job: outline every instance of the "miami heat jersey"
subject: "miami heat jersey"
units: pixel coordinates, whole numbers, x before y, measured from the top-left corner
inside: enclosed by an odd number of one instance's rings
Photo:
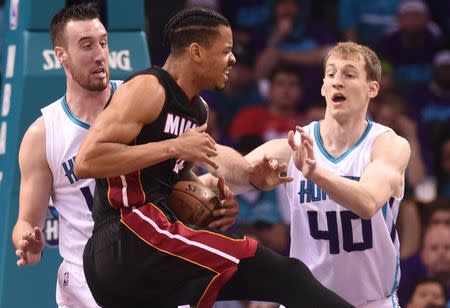
[[[64,97],[41,109],[45,123],[46,137],[46,152],[48,164],[53,176],[51,195],[52,202],[59,214],[59,251],[64,260],[76,265],[82,266],[82,256],[84,247],[92,232],[93,224],[91,212],[95,181],[91,179],[78,179],[74,173],[74,162],[81,142],[90,126],[76,118],[71,112],[64,95]],[[111,81],[112,92],[120,85],[121,81]]]
[[[174,184],[179,181],[183,170],[189,167],[192,163],[173,158],[126,175],[104,179],[97,179],[93,211],[93,218],[96,223],[95,228],[103,221],[107,221],[112,217],[118,217],[121,213],[115,209],[131,209],[151,202],[155,204],[164,206],[168,196]],[[135,140],[136,145],[152,142],[157,142],[178,137],[187,130],[204,124],[207,119],[207,111],[206,104],[202,98],[198,96],[191,102],[184,92],[170,75],[163,69],[156,66],[139,72],[129,78],[126,82],[140,75],[154,75],[165,90],[166,98],[161,111],[155,121],[143,127]]]
[[[288,169],[288,176],[294,177],[294,181],[286,185],[291,214],[291,243],[290,256],[297,258],[304,262],[319,281],[354,305],[360,305],[372,301],[389,297],[395,293],[400,278],[399,259],[399,242],[395,226],[400,200],[393,197],[369,220],[365,220],[335,202],[315,183],[305,178],[295,166],[291,157]],[[304,128],[306,132],[314,141],[314,153],[317,165],[335,174],[358,181],[371,160],[372,144],[376,137],[390,129],[379,124],[369,121],[367,127],[358,142],[338,157],[331,156],[324,147],[320,135],[320,122],[313,122]]]

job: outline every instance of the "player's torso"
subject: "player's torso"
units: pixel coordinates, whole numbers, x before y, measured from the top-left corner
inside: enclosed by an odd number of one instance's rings
[[[129,174],[118,177],[98,180],[97,185],[96,199],[94,210],[105,211],[105,204],[109,206],[109,212],[112,213],[110,208],[129,208],[142,205],[148,202],[158,203],[160,201],[164,202],[175,183],[180,179],[180,175],[184,168],[190,168],[190,163],[177,159],[170,159],[157,164]],[[165,89],[166,97],[161,113],[154,122],[143,127],[136,139],[135,144],[145,144],[151,142],[157,142],[178,137],[190,128],[194,128],[206,122],[207,116],[207,110],[201,99],[197,98],[194,102],[190,102],[185,94],[167,72],[159,68],[152,68],[136,74],[154,74]],[[94,219],[100,216],[94,215]]]
[[[93,222],[91,213],[95,181],[91,179],[78,179],[74,173],[74,164],[79,147],[90,125],[78,120],[72,113],[64,97],[42,109],[46,132],[46,151],[47,159],[53,178],[51,194],[52,205],[58,210],[59,228],[59,246],[62,257],[72,263],[82,265],[81,257],[84,246],[92,232]],[[111,82],[113,91],[121,82]]]
[[[399,245],[394,224],[398,211],[399,200],[391,198],[389,202],[369,220],[365,220],[330,199],[326,192],[310,180],[303,177],[302,173],[298,171],[291,160],[287,174],[294,176],[294,181],[286,186],[291,208],[291,256],[298,258],[307,264],[314,274],[322,283],[342,296],[353,304],[361,304],[368,300],[375,300],[386,297],[395,291],[399,279],[398,256]],[[320,136],[320,122],[313,122],[305,128],[308,135],[314,139],[314,154],[318,165],[333,173],[358,181],[370,161],[370,154],[373,140],[380,134],[388,129],[370,121],[366,130],[361,138],[354,146],[337,158],[332,157],[323,146]]]

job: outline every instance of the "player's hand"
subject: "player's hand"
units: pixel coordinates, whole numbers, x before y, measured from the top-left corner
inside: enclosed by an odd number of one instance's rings
[[[22,236],[22,239],[19,241],[17,250],[16,251],[16,256],[20,259],[16,262],[18,266],[32,265],[39,262],[41,258],[41,253],[43,249],[44,245],[44,240],[42,232],[39,227],[35,227],[34,230]]]
[[[238,202],[237,201],[230,189],[225,183],[224,178],[220,177],[217,184],[217,187],[219,191],[219,197],[221,201],[221,207],[213,211],[213,215],[217,218],[211,223],[210,223],[209,227],[213,227],[223,231],[227,230],[231,226],[235,223],[239,210]]]
[[[276,160],[271,158],[266,154],[263,159],[259,162],[251,167],[249,178],[250,183],[254,186],[260,190],[264,191],[268,191],[274,188],[279,185],[284,183],[291,182],[294,178],[286,176],[287,167],[287,163],[280,163]]]
[[[217,156],[217,152],[214,139],[210,135],[205,132],[207,126],[206,123],[201,126],[187,130],[187,131],[177,138],[177,145],[179,150],[179,154],[178,158],[183,160],[188,161],[199,163],[204,163],[208,164],[215,169],[219,168],[218,167],[217,163],[211,158]]]
[[[305,132],[302,127],[296,126],[296,132],[293,131],[289,131],[288,136],[288,142],[293,152],[292,154],[294,161],[296,168],[301,171],[306,178],[310,178],[313,174],[316,168],[316,162],[313,149],[313,141]]]

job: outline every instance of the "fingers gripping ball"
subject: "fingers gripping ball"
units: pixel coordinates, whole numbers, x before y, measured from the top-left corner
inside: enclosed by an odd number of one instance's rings
[[[201,183],[193,181],[179,181],[173,188],[168,200],[168,206],[177,216],[183,223],[199,226],[206,226],[214,220],[214,217],[212,213],[214,209],[219,208],[221,205],[219,197],[210,189]]]

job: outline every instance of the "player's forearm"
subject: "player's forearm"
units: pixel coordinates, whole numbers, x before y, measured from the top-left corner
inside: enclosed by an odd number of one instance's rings
[[[163,141],[131,146],[115,143],[99,143],[89,149],[84,149],[82,155],[77,155],[74,170],[76,175],[81,178],[102,178],[119,176],[133,172],[156,164],[171,158],[178,157],[177,148],[174,143],[174,140],[165,140]]]
[[[208,170],[216,177],[224,177],[226,183],[234,193],[238,193],[250,190],[250,185],[248,180],[250,171],[250,165],[244,157],[232,148],[217,144],[217,156],[215,159],[220,168]]]
[[[354,180],[348,179],[330,172],[322,168],[318,167],[311,179],[313,182],[326,192],[329,197],[342,206],[353,212],[362,218],[369,219],[378,211],[382,204],[378,204],[373,193],[371,192],[359,182]]]

